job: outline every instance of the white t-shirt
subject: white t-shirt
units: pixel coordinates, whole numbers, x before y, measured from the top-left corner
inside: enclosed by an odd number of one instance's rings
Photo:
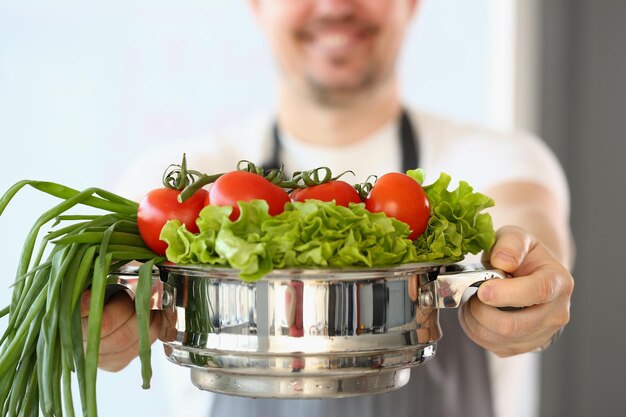
[[[464,179],[478,191],[484,191],[495,185],[511,181],[530,181],[543,185],[554,193],[565,217],[569,215],[569,197],[566,179],[558,161],[543,142],[532,136],[512,133],[504,134],[444,119],[421,112],[414,112],[411,117],[419,137],[420,167],[425,169],[427,175],[425,183],[433,182],[442,171],[452,175],[453,183]],[[262,115],[241,126],[198,141],[176,143],[159,149],[139,159],[129,171],[118,189],[121,195],[138,199],[148,190],[159,187],[163,170],[172,163],[177,163],[185,152],[189,168],[209,173],[217,173],[234,169],[237,161],[245,159],[261,164],[271,158],[271,115]],[[350,170],[355,173],[355,177],[345,177],[347,181],[354,183],[365,181],[370,174],[379,175],[401,169],[401,154],[397,121],[383,127],[358,143],[339,146],[327,146],[301,142],[282,131],[281,159],[287,172],[325,166],[331,168],[335,174]],[[527,354],[504,359],[489,354],[489,359],[495,415],[499,417],[529,417],[537,415],[539,384],[539,355]],[[200,391],[189,384],[173,384],[173,412],[181,410],[176,406],[184,402],[187,410],[199,410],[197,415],[206,415],[212,395]],[[169,373],[181,375],[181,370],[170,369]],[[188,372],[183,372],[183,377],[188,378]]]

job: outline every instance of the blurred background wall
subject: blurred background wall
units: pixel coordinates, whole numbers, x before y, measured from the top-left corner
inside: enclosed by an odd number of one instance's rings
[[[572,303],[572,319],[561,342],[543,356],[543,416],[626,416],[626,362],[624,358],[626,315],[623,296],[626,292],[626,274],[620,266],[626,252],[626,175],[624,171],[626,156],[626,27],[623,22],[626,12],[626,2],[619,0],[545,0],[539,4],[538,12],[541,43],[538,53],[538,132],[557,152],[570,179],[572,206],[572,224],[577,243],[575,274],[577,281]]]
[[[626,415],[622,393],[626,368],[620,354],[624,345],[624,312],[619,295],[626,293],[626,280],[616,261],[624,250],[625,178],[619,170],[626,148],[621,138],[626,109],[625,32],[620,19],[626,15],[626,2],[619,0],[422,0],[422,9],[411,30],[401,64],[403,90],[408,103],[436,112],[498,129],[525,129],[542,135],[559,156],[571,180],[573,225],[579,251],[575,273],[578,281],[573,306],[573,319],[561,343],[543,355],[542,416]],[[267,48],[243,1],[112,1],[93,5],[75,0],[39,1],[0,1],[0,95],[1,191],[22,178],[53,180],[80,189],[94,185],[113,190],[120,173],[140,152],[173,141],[202,137],[221,127],[238,123],[244,117],[273,105],[273,69]],[[159,343],[154,346],[155,377],[151,391],[141,391],[138,362],[118,374],[100,373],[98,390],[101,415],[164,415],[163,393],[174,388],[159,376],[159,368],[168,366]],[[0,252],[5,260],[0,277],[0,307],[9,303],[10,285],[25,234],[34,221],[54,200],[29,190],[20,195],[0,218]]]

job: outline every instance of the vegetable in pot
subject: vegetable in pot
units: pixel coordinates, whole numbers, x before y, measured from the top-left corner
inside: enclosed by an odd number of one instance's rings
[[[184,188],[191,184],[201,174],[196,171],[188,171],[186,163],[186,158],[184,154],[181,165],[171,165],[165,173],[163,180],[164,187],[150,191],[144,196],[139,204],[137,214],[137,222],[141,236],[148,247],[158,255],[164,255],[167,247],[166,243],[158,238],[164,225],[168,220],[177,219],[183,223],[187,229],[194,233],[199,231],[196,223],[199,213],[207,203],[208,191],[204,189],[199,189],[189,198],[183,202],[179,201],[179,197]]]

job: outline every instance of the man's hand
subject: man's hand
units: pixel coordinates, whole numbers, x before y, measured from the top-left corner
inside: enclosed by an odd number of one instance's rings
[[[101,338],[98,366],[104,370],[116,372],[124,368],[139,354],[139,338],[134,303],[125,292],[121,291],[111,297],[104,306],[102,319]],[[150,338],[153,343],[159,335],[163,339],[163,315],[161,311],[153,311],[151,315],[150,328]],[[86,344],[88,318],[90,301],[90,291],[84,291],[81,302],[81,312],[83,332],[83,340]]]
[[[501,280],[490,280],[480,286],[477,294],[460,308],[460,322],[467,335],[476,343],[502,357],[528,352],[545,346],[551,339],[569,320],[570,300],[574,285],[573,278],[565,267],[557,260],[546,246],[519,227],[505,226],[498,230],[495,246],[487,257],[493,267],[500,269],[511,274],[512,278]],[[501,311],[496,307],[524,307],[516,311]]]

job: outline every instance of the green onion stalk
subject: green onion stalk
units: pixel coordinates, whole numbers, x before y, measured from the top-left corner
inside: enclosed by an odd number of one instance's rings
[[[107,274],[132,261],[140,261],[139,281],[135,299],[138,324],[143,387],[149,389],[151,376],[149,325],[150,309],[149,305],[153,265],[165,260],[153,253],[141,239],[137,225],[137,203],[97,187],[79,191],[56,183],[41,181],[21,181],[12,186],[0,199],[0,215],[18,192],[27,186],[62,199],[60,203],[46,211],[38,218],[28,234],[19,259],[10,305],[0,309],[0,318],[8,319],[8,326],[0,338],[0,416],[37,416],[40,410],[44,416],[75,416],[71,386],[72,376],[77,380],[83,416],[97,416],[96,381],[102,319]],[[85,347],[83,341],[80,311],[80,303],[83,290],[91,288],[91,297]],[[102,210],[102,215],[67,214],[77,206],[86,206]],[[41,230],[48,224],[52,229],[46,233]]]

